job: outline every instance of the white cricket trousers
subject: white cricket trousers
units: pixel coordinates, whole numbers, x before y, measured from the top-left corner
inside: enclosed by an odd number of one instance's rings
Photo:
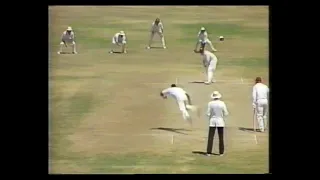
[[[215,80],[213,76],[214,76],[214,71],[216,70],[217,58],[216,60],[212,60],[208,66],[209,67],[205,67],[207,77],[207,81],[208,83],[216,81]]]
[[[76,52],[76,45],[75,41],[70,41],[66,40],[66,42],[65,40],[66,44],[71,46],[72,48],[72,52]],[[62,42],[60,44],[60,48],[59,52],[62,52],[63,51],[63,47],[66,45]]]
[[[258,99],[256,103],[256,116],[258,124],[260,130],[264,130],[267,126],[267,121],[266,123],[267,118],[268,108],[268,99]]]
[[[179,109],[182,113],[183,119],[189,121],[190,121],[190,115],[188,111],[189,110],[195,110],[195,107],[191,105],[189,105],[187,100],[177,100],[177,103],[179,107]]]
[[[163,47],[167,46],[165,45],[165,41],[163,33],[161,32],[155,31],[157,32],[151,32],[151,33],[148,46],[150,47],[151,45],[155,34],[158,34],[161,39],[162,45]]]

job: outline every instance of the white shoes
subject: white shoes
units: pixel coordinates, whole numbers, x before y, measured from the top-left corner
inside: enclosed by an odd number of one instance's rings
[[[150,49],[150,46],[147,46],[146,49]]]
[[[166,49],[166,46],[163,46],[163,49]]]

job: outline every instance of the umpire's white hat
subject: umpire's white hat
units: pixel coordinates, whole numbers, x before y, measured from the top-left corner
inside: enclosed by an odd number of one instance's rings
[[[72,31],[72,27],[69,26],[67,29],[67,31]]]
[[[203,27],[202,26],[200,30],[202,31],[205,31],[205,28]]]
[[[120,31],[120,33],[119,31],[120,35],[125,35],[124,31]]]
[[[211,98],[214,99],[218,99],[222,97],[222,95],[217,91],[215,91],[211,94]]]

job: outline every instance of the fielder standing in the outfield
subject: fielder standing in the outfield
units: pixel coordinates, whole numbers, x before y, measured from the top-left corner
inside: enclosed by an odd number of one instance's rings
[[[112,39],[111,50],[109,53],[113,53],[113,51],[114,53],[113,48],[116,46],[114,45],[121,46],[122,50],[121,52],[123,53],[127,53],[126,48],[127,39],[125,34],[124,31],[119,31],[121,32],[116,33]]]
[[[198,38],[194,51],[197,52],[198,45],[201,44],[201,47],[204,48],[205,48],[205,45],[208,44],[209,44],[211,49],[213,52],[217,51],[213,46],[211,41],[209,40],[207,31],[206,30],[204,27],[201,27],[200,31],[198,33]]]
[[[73,54],[77,54],[76,47],[75,39],[75,35],[71,27],[68,27],[66,31],[64,31],[61,37],[60,50],[59,49],[58,54],[61,54],[62,52],[63,46],[67,47],[69,45],[73,46],[72,47],[72,52]]]
[[[205,71],[207,75],[207,82],[206,80],[205,84],[210,84],[216,82],[216,81],[213,76],[215,71],[218,60],[216,56],[212,53],[209,51],[203,49],[205,48],[200,48],[200,53],[203,59],[203,65],[205,69]]]
[[[219,99],[223,96],[217,91],[215,91],[211,94],[211,98],[214,99],[208,103],[207,115],[209,118],[209,129],[207,147],[207,154],[209,157],[212,153],[213,142],[216,129],[217,129],[218,133],[219,141],[219,155],[223,157],[224,151],[224,133],[225,121],[224,117],[228,115],[228,111],[225,103]]]
[[[257,120],[260,131],[260,132],[264,132],[264,130],[268,127],[266,126],[267,122],[268,104],[269,90],[268,86],[262,83],[262,81],[261,77],[256,77],[255,82],[256,83],[253,87],[252,96],[253,100],[253,104],[254,111],[256,115],[256,120]]]
[[[164,36],[164,28],[162,23],[159,18],[155,18],[157,19],[152,23],[150,39],[149,38],[149,43],[147,47],[147,49],[150,49],[151,47],[152,42],[155,34],[158,34],[161,39],[162,45],[165,50],[166,48],[166,46]]]
[[[181,88],[176,86],[176,84],[172,84],[171,87],[168,88],[161,91],[160,96],[165,99],[169,96],[173,97],[176,101],[178,105],[180,110],[182,113],[183,119],[187,121],[191,124],[192,124],[192,120],[188,110],[195,111],[195,109],[198,113],[198,117],[199,115],[199,111],[197,107],[193,105],[192,104],[190,95],[184,90]]]

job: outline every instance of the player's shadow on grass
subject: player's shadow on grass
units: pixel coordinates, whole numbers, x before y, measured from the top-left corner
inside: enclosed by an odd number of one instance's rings
[[[204,84],[206,82],[204,81],[191,81],[188,83],[200,84]]]
[[[254,132],[254,129],[252,128],[239,127],[238,129],[242,131],[249,131]]]
[[[190,130],[189,130],[181,128],[171,128],[159,127],[157,128],[151,128],[151,130],[159,130],[168,131],[180,134],[189,135],[186,133],[180,131],[192,131]]]
[[[114,51],[111,53],[109,54],[125,54],[119,51]]]
[[[203,151],[192,151],[193,154],[206,155],[207,155],[207,153]],[[212,155],[218,155],[220,154],[212,153]]]
[[[74,54],[71,52],[60,52],[60,54]]]
[[[150,47],[150,49],[163,49],[163,47],[158,47],[160,46],[156,47]]]

